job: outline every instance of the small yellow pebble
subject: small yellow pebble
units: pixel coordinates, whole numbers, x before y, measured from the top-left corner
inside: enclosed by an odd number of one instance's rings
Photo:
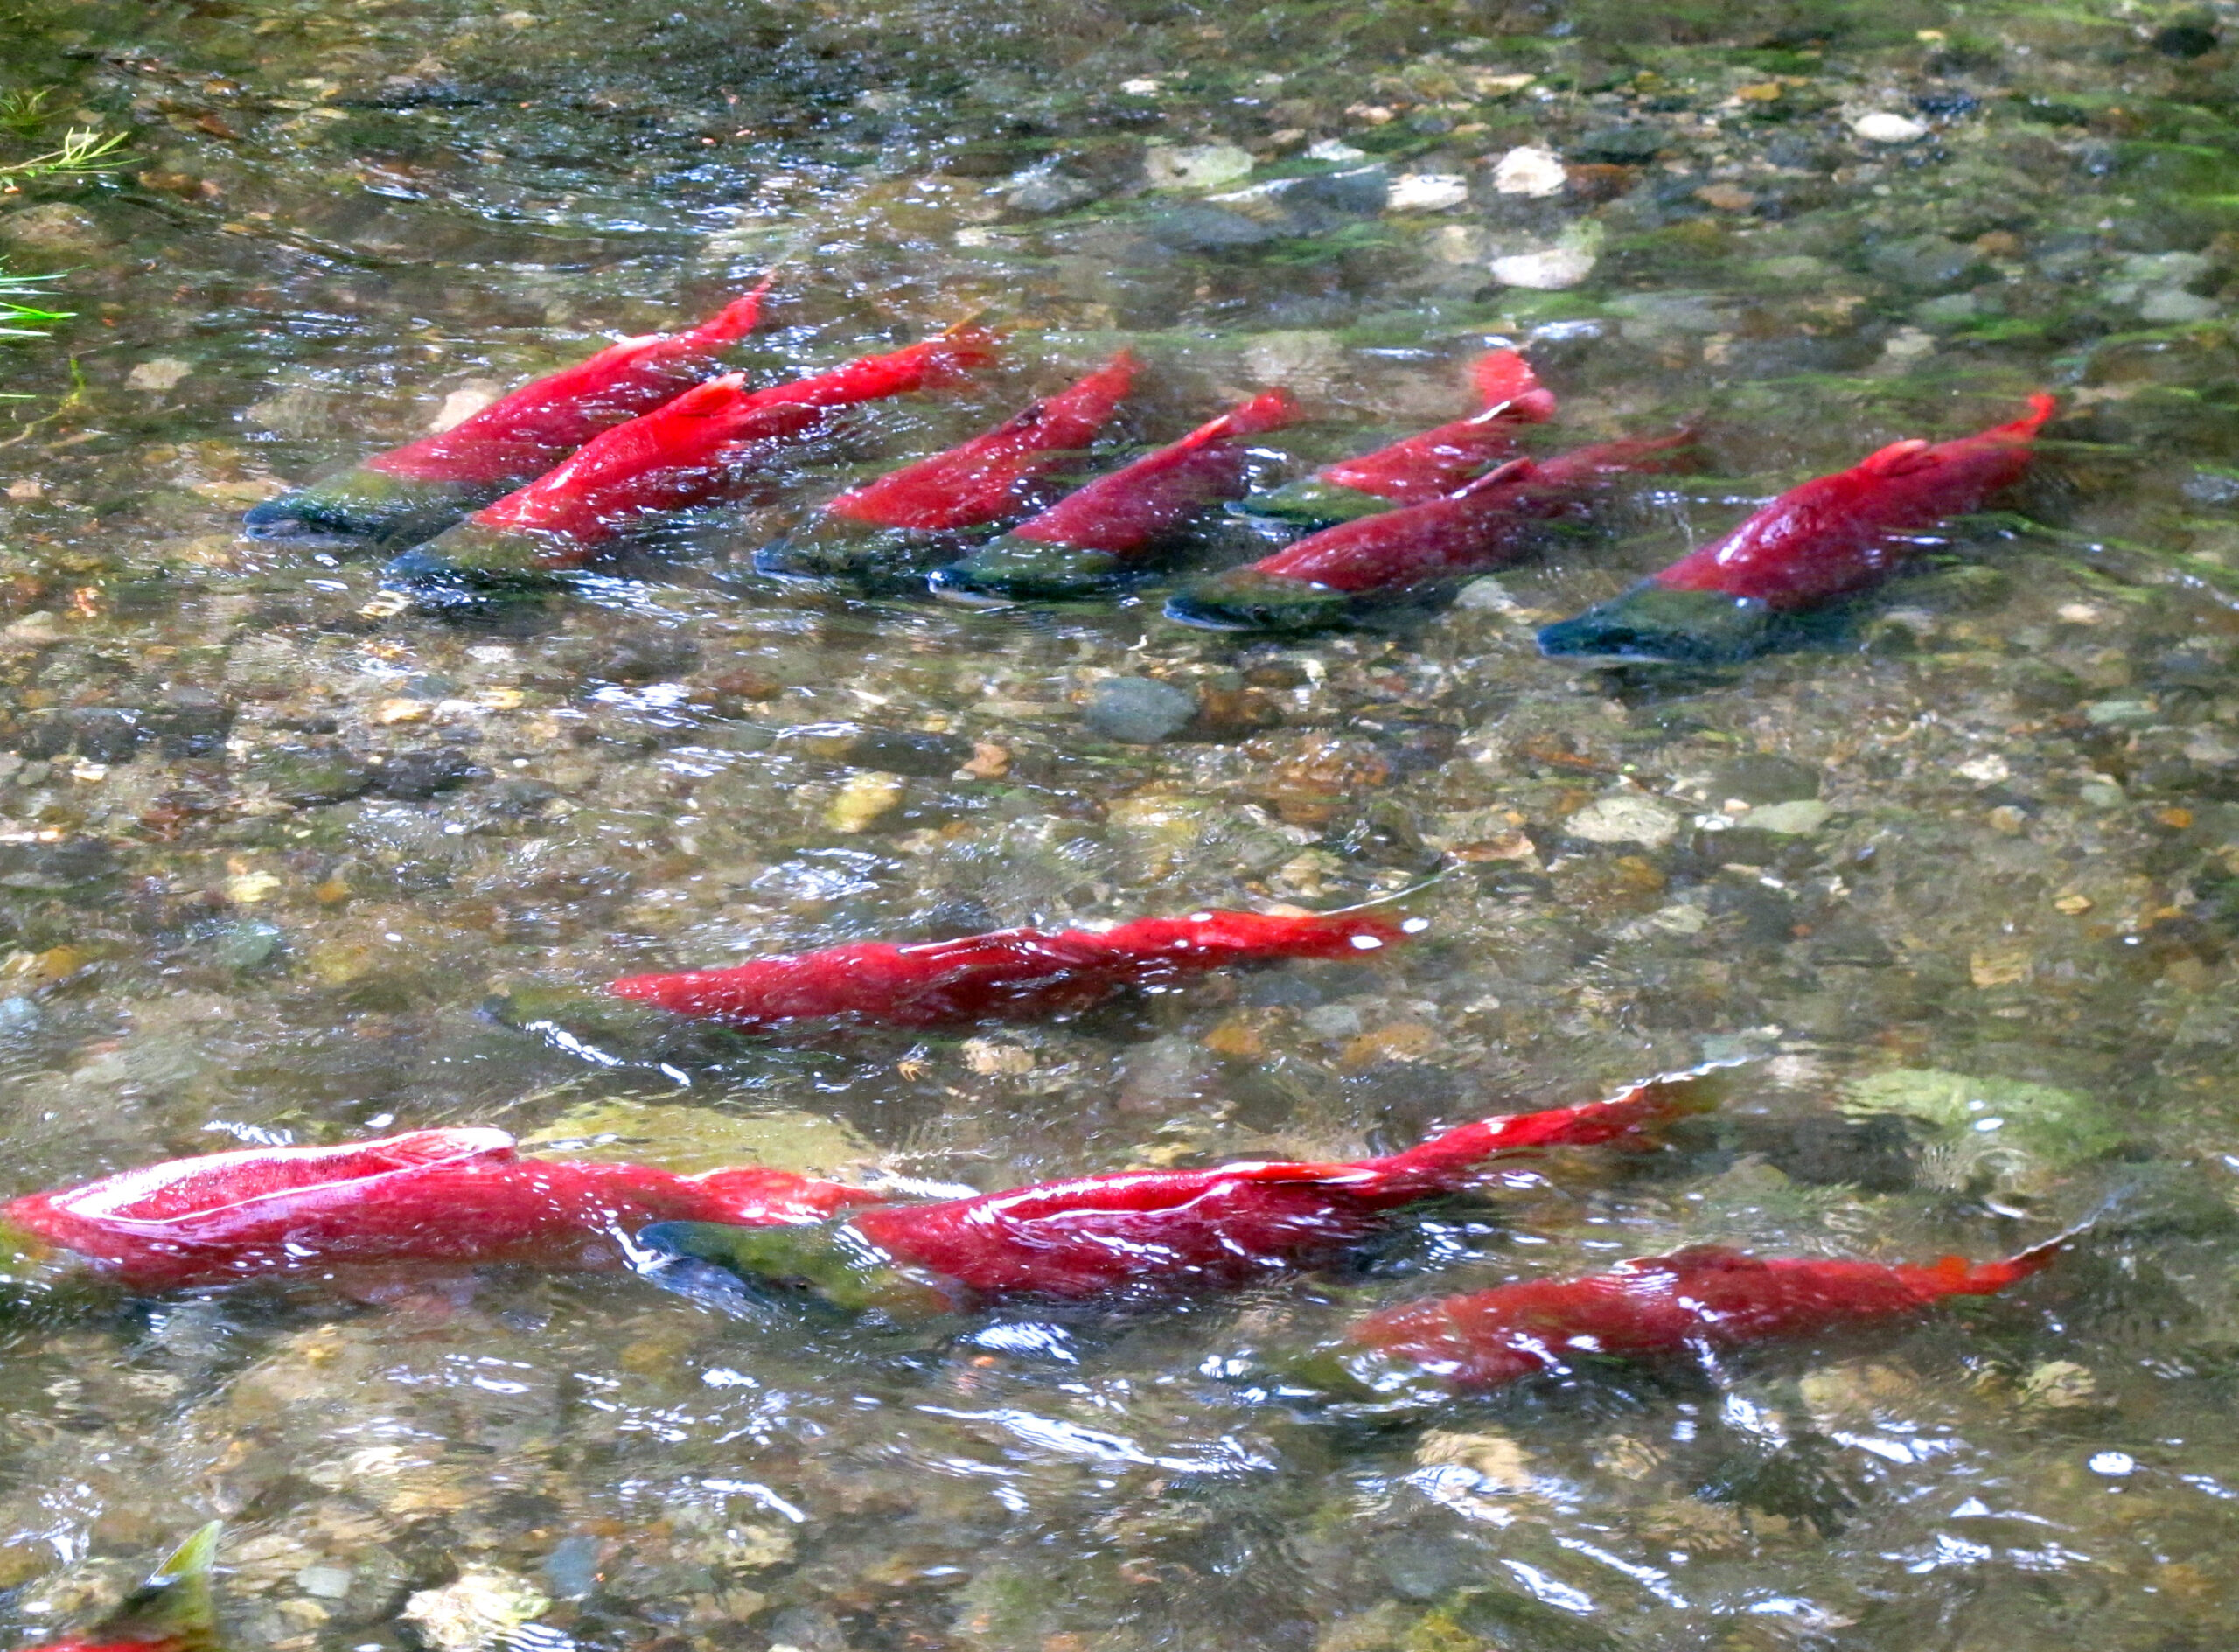
[[[903,781],[895,776],[875,772],[863,772],[852,777],[826,811],[826,825],[834,831],[850,833],[864,832],[901,805],[906,790]]]
[[[223,892],[228,900],[240,904],[255,904],[267,900],[282,886],[282,880],[277,875],[263,871],[251,871],[229,877],[223,885]]]

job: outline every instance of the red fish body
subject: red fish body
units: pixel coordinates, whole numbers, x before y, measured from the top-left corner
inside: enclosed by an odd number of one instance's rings
[[[1238,496],[1245,486],[1248,437],[1281,428],[1297,417],[1298,408],[1287,392],[1277,390],[1259,394],[1171,444],[1089,484],[968,557],[941,569],[935,576],[936,589],[945,594],[1016,598],[1064,598],[1100,590],[1127,572],[1207,505]]]
[[[1514,457],[1518,429],[1552,418],[1557,403],[1518,352],[1498,349],[1478,358],[1472,373],[1482,405],[1480,412],[1364,455],[1324,466],[1308,479],[1234,503],[1235,512],[1317,527],[1448,496],[1489,468]]]
[[[220,1526],[214,1521],[199,1530],[167,1558],[161,1566],[97,1626],[79,1637],[43,1644],[36,1652],[218,1652],[220,1645],[209,1578]]]
[[[774,447],[822,431],[833,409],[952,382],[964,372],[994,359],[994,339],[982,329],[959,328],[931,340],[785,385],[750,392],[742,375],[726,375],[700,385],[642,416],[608,430],[536,480],[487,506],[391,569],[393,577],[429,579],[446,572],[506,572],[568,568],[647,517],[722,498],[734,488],[739,471]]]
[[[823,577],[868,573],[919,572],[942,552],[954,554],[959,532],[1017,516],[1029,508],[1036,480],[1086,446],[1128,392],[1138,364],[1124,349],[1097,371],[962,445],[922,460],[839,496],[800,527],[756,555],[760,572],[784,577]]]
[[[620,1235],[649,1223],[680,1220],[754,1223],[813,1222],[876,1197],[861,1190],[764,1168],[724,1169],[691,1177],[639,1165],[520,1159],[506,1133],[488,1128],[431,1129],[343,1147],[256,1148],[158,1163],[59,1192],[27,1195],[0,1207],[0,1230],[24,1251],[40,1246],[70,1253],[128,1291],[150,1292],[264,1276],[410,1264],[518,1264],[562,1269],[619,1267],[624,1258]]]
[[[984,1300],[1022,1294],[1076,1300],[1132,1289],[1155,1291],[1232,1286],[1292,1267],[1328,1261],[1373,1235],[1392,1209],[1471,1186],[1489,1161],[1511,1154],[1613,1143],[1707,1104],[1711,1091],[1697,1074],[1645,1083],[1609,1101],[1467,1124],[1401,1154],[1350,1163],[1250,1162],[1196,1171],[1149,1171],[1078,1178],[943,1202],[868,1209],[819,1234],[762,1235],[748,1230],[688,1224],[650,1229],[638,1237],[646,1247],[721,1263],[743,1277],[805,1279],[845,1306],[959,1307]]]
[[[2019,481],[2030,467],[2033,439],[2054,410],[2054,398],[2039,394],[2025,417],[1962,439],[1935,444],[1915,439],[1885,447],[1848,471],[1815,478],[1773,500],[1720,540],[1672,564],[1625,596],[1542,631],[1539,643],[1546,654],[1688,659],[1733,658],[1761,646],[1774,616],[1802,610],[1868,588],[1887,578],[1917,549],[1915,539],[1946,518],[1978,510],[1990,497]]]
[[[521,387],[450,429],[366,460],[340,477],[258,505],[245,518],[248,532],[261,538],[321,532],[368,534],[391,540],[430,537],[474,509],[535,478],[601,433],[657,408],[707,375],[729,347],[757,327],[768,281],[695,329],[624,339],[575,366]]]
[[[1042,1015],[1092,1005],[1125,986],[1258,961],[1366,957],[1405,938],[1402,926],[1367,914],[1281,916],[1212,910],[1184,917],[1138,919],[1104,931],[1013,930],[913,945],[861,943],[806,954],[767,958],[730,968],[627,978],[610,983],[608,992],[689,1015],[713,1017],[748,1029],[770,1030],[794,1021],[840,1018],[889,1026],[929,1027]]]
[[[1684,435],[1655,441],[1619,441],[1589,446],[1546,461],[1514,460],[1448,496],[1338,523],[1252,564],[1194,580],[1168,599],[1166,612],[1178,621],[1217,629],[1294,630],[1330,624],[1354,610],[1362,597],[1392,596],[1418,587],[1500,567],[1528,553],[1546,525],[1586,517],[1593,492],[1619,476],[1665,464],[1691,440]]]
[[[1707,1247],[1626,1262],[1608,1273],[1573,1279],[1530,1281],[1407,1305],[1370,1316],[1350,1330],[1349,1344],[1418,1368],[1455,1389],[1496,1387],[1589,1355],[1634,1358],[1735,1347],[1877,1324],[1911,1315],[1949,1296],[1994,1294],[2047,1265],[2060,1247],[2056,1243],[2006,1260],[1977,1265],[1950,1256],[1927,1265],[1891,1265],[1859,1260],[1754,1258],[1731,1249]]]

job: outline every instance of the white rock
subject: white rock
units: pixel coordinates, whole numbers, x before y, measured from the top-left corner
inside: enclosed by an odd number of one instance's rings
[[[1886,143],[1905,143],[1914,142],[1928,135],[1929,128],[1922,123],[1895,113],[1878,111],[1859,116],[1852,123],[1852,129],[1858,136],[1869,142]]]
[[[1831,805],[1817,799],[1798,799],[1761,806],[1752,811],[1746,822],[1750,826],[1783,835],[1808,835],[1818,830],[1832,812]]]
[[[307,1594],[330,1600],[338,1600],[347,1595],[353,1579],[352,1568],[341,1565],[313,1564],[303,1567],[295,1574],[295,1585]]]
[[[1657,799],[1636,791],[1619,791],[1599,797],[1566,819],[1563,829],[1571,835],[1601,844],[1636,843],[1650,847],[1659,847],[1675,837],[1681,822],[1678,813]]]
[[[1548,198],[1562,192],[1566,176],[1561,158],[1553,151],[1542,148],[1524,145],[1507,151],[1495,165],[1494,184],[1497,192],[1535,198]]]
[[[1915,361],[1935,352],[1936,342],[1933,335],[1922,329],[1908,326],[1900,329],[1884,341],[1883,361],[1900,366]]]
[[[1490,255],[1491,241],[1488,233],[1481,225],[1449,224],[1440,227],[1428,238],[1427,249],[1432,258],[1440,263],[1459,266],[1476,265],[1484,262]]]
[[[1325,394],[1346,372],[1349,358],[1336,334],[1315,330],[1283,330],[1254,335],[1243,352],[1243,361],[1252,382],[1287,385],[1308,394]]]
[[[1321,139],[1308,146],[1305,152],[1308,158],[1328,163],[1345,163],[1365,158],[1365,151],[1336,139]]]
[[[502,393],[502,387],[492,381],[475,380],[463,386],[449,394],[427,427],[429,433],[439,433],[450,430],[494,402]]]
[[[2003,756],[1996,754],[1990,754],[1957,765],[1956,771],[1963,777],[1983,785],[1997,784],[2011,777],[2010,765]]]
[[[1162,88],[1161,81],[1151,78],[1138,78],[1121,82],[1120,89],[1129,95],[1143,96],[1153,96],[1160,93]]]
[[[2179,324],[2206,321],[2218,316],[2221,308],[2213,299],[2174,288],[2148,293],[2140,302],[2138,311],[2141,319],[2153,323]]]
[[[129,387],[143,391],[165,392],[174,387],[193,371],[191,363],[174,358],[160,357],[144,361],[135,366],[128,376],[127,383]]]
[[[2215,729],[2204,729],[2194,734],[2183,748],[2183,755],[2193,763],[2217,765],[2229,764],[2239,761],[2239,747]]]
[[[463,1568],[457,1581],[444,1587],[415,1593],[408,1599],[402,1615],[437,1652],[480,1652],[513,1629],[547,1611],[551,1600],[524,1578],[493,1568],[471,1565]]]
[[[1210,189],[1231,184],[1249,176],[1255,164],[1248,151],[1234,145],[1217,144],[1154,148],[1146,152],[1146,170],[1149,183],[1156,188]]]
[[[1513,1491],[1527,1490],[1533,1480],[1527,1454],[1520,1443],[1509,1435],[1495,1432],[1470,1433],[1430,1431],[1418,1442],[1416,1461],[1425,1466],[1457,1465],[1470,1470],[1495,1487]]]
[[[1468,194],[1468,179],[1458,174],[1421,173],[1404,174],[1392,180],[1387,194],[1387,210],[1397,212],[1436,212],[1451,210],[1466,203]]]
[[[1482,576],[1462,587],[1453,605],[1465,610],[1496,612],[1510,612],[1519,606],[1513,596],[1496,577]]]
[[[1490,267],[1494,278],[1509,286],[1534,290],[1562,290],[1580,285],[1591,274],[1598,261],[1594,253],[1580,247],[1558,247],[1545,251],[1509,255],[1492,259]]]

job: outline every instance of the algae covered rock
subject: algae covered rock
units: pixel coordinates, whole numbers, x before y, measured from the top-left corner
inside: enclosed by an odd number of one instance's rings
[[[1922,1179],[1933,1186],[2024,1195],[2041,1192],[2054,1176],[2114,1151],[2124,1142],[2125,1132],[2100,1101],[2082,1092],[2021,1080],[1970,1076],[1933,1069],[1899,1069],[1853,1079],[1845,1086],[1844,1107],[1854,1115],[1898,1115],[1915,1121],[1927,1133],[1920,1163]]]
[[[520,1139],[521,1149],[541,1157],[627,1160],[687,1175],[747,1163],[806,1174],[827,1174],[869,1160],[872,1152],[866,1142],[844,1123],[792,1109],[732,1113],[711,1108],[646,1102],[624,1097],[586,1100],[568,1108],[550,1124]]]

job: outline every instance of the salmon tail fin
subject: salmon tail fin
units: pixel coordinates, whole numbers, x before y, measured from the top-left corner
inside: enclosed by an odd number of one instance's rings
[[[1340,908],[1323,910],[1322,916],[1333,917],[1346,914],[1403,906],[1455,876],[1455,868],[1449,867],[1431,874],[1409,885]],[[1402,926],[1412,933],[1427,930],[1431,921],[1426,917],[1412,917],[1402,919]]]
[[[980,324],[977,312],[946,329],[936,342],[944,366],[952,370],[959,371],[991,366],[1000,358],[1002,334]]]
[[[2054,416],[2058,406],[2057,397],[2049,393],[2039,392],[2028,398],[2029,412],[2020,418],[1994,428],[1984,434],[1993,436],[2002,436],[2021,441],[2032,440]]]
[[[210,1576],[222,1523],[213,1520],[183,1542],[88,1639],[96,1644],[122,1641],[163,1642],[183,1652],[216,1652],[219,1639]]]
[[[1942,1257],[1931,1267],[1939,1294],[1986,1295],[1998,1293],[2046,1268],[2072,1244],[2085,1229],[2068,1230],[2008,1258],[1987,1263],[1973,1264],[1958,1256]]]
[[[1126,396],[1133,387],[1134,379],[1142,364],[1129,348],[1122,346],[1101,366],[1080,382],[1085,386],[1093,385],[1099,392],[1111,396],[1115,401]]]
[[[1194,449],[1219,440],[1253,436],[1281,429],[1299,417],[1301,410],[1287,389],[1278,388],[1261,393],[1193,430],[1175,444],[1177,448]]]
[[[749,292],[734,300],[692,331],[694,341],[711,349],[729,345],[754,331],[760,323],[762,308],[775,280],[774,269]]]
[[[1542,386],[1531,365],[1514,349],[1498,349],[1481,356],[1471,368],[1474,383],[1486,412],[1504,412],[1510,418],[1527,422],[1541,422],[1552,418],[1556,409],[1556,398]]]
[[[1133,349],[1120,347],[1103,366],[1074,383],[1064,394],[1120,404],[1135,385],[1135,374],[1142,371],[1142,360],[1138,360]]]
[[[1726,1097],[1726,1070],[1740,1063],[1725,1062],[1661,1076],[1633,1085],[1608,1099],[1571,1107],[1501,1116],[1460,1126],[1378,1163],[1389,1175],[1418,1178],[1427,1187],[1459,1186],[1484,1161],[1497,1154],[1559,1147],[1601,1146],[1636,1137],[1644,1129],[1682,1117],[1715,1110]]]
[[[1531,459],[1520,457],[1507,462],[1473,479],[1448,495],[1449,498],[1463,498],[1475,496],[1498,487],[1528,480],[1540,469]]]
[[[1658,1075],[1640,1083],[1610,1100],[1638,1104],[1646,1119],[1668,1120],[1718,1112],[1733,1097],[1736,1070],[1748,1063],[1746,1058],[1739,1057],[1700,1064],[1691,1069]]]

